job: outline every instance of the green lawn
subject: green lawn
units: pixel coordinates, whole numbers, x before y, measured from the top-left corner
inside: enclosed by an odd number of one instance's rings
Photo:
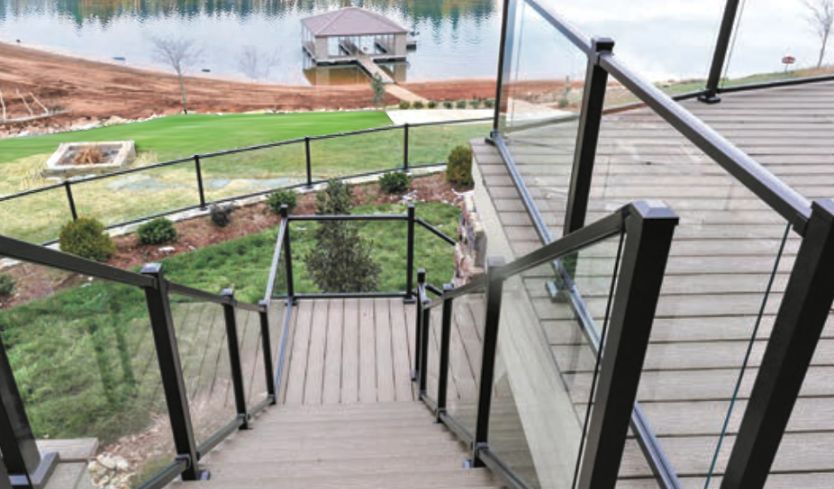
[[[41,177],[41,171],[48,155],[60,141],[128,138],[136,140],[140,152],[138,165],[146,165],[160,160],[194,153],[295,138],[300,136],[349,131],[362,128],[391,125],[384,112],[335,112],[267,115],[178,116],[87,131],[0,141],[0,196],[38,187],[54,182]],[[168,212],[199,204],[195,164],[189,162],[93,181],[72,183],[73,196],[79,215],[96,218],[106,225],[113,225],[155,214]],[[201,165],[205,194],[209,202],[301,183],[306,175],[304,142],[204,159]],[[317,180],[374,171],[390,170],[402,167],[404,149],[402,128],[352,136],[312,141],[310,147],[313,178]],[[0,203],[0,211],[5,217],[0,223],[0,234],[35,242],[56,240],[60,228],[70,217],[65,190],[59,188]],[[409,160],[412,165],[443,163],[452,148],[488,134],[489,123],[412,127],[409,134]]]
[[[350,112],[313,112],[278,114],[235,114],[221,115],[201,114],[168,116],[143,122],[117,125],[81,131],[0,140],[0,165],[28,156],[52,153],[61,142],[81,141],[135,140],[138,152],[154,153],[158,162],[196,154],[251,145],[267,142],[389,125],[391,121],[383,111],[354,111]]]
[[[144,296],[141,290],[92,279],[13,309],[0,311],[0,329],[36,435],[53,438],[95,436],[104,444],[124,435],[144,431],[155,418],[165,418],[159,373],[150,333]],[[233,399],[227,385],[216,379],[229,378],[222,333],[222,307],[172,295],[172,310],[186,381],[195,411],[206,404],[205,400],[221,398],[222,413],[202,410],[194,417],[201,437],[233,415]],[[255,302],[264,294],[277,229],[268,230],[164,260],[168,279],[212,292],[233,286],[240,301]],[[387,222],[362,225],[361,234],[373,242],[374,255],[382,269],[380,290],[402,290],[405,285],[405,228],[390,229]],[[416,267],[426,267],[437,285],[450,279],[454,268],[454,248],[418,226]],[[300,291],[313,291],[316,287],[304,278],[303,254],[313,246],[312,225],[293,224],[293,241],[296,282]],[[417,204],[417,214],[454,237],[459,214],[457,207],[438,203]],[[356,208],[354,213],[402,213],[405,206],[395,204]],[[257,331],[257,313],[239,317],[239,327]],[[240,340],[249,343],[254,351],[253,332]],[[252,368],[256,379],[261,379],[258,368]]]

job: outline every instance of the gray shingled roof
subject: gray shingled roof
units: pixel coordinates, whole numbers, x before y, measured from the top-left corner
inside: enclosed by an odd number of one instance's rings
[[[379,14],[357,7],[349,7],[302,19],[303,24],[315,37],[370,35],[400,34],[409,32],[403,26]]]

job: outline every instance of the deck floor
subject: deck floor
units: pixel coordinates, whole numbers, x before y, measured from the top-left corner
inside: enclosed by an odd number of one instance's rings
[[[751,335],[755,329],[760,308],[764,310],[741,387],[710,487],[717,487],[733,442],[800,240],[790,232],[780,262],[775,263],[787,223],[652,112],[642,109],[606,116],[603,120],[591,194],[588,223],[635,199],[663,199],[682,217],[672,250],[638,397],[670,460],[687,487],[703,487]],[[685,101],[687,107],[809,199],[834,196],[834,83],[814,84],[725,95],[717,106]],[[768,488],[804,487],[809,489],[834,487],[834,337],[827,326],[769,479]],[[525,181],[554,236],[560,236],[569,182],[576,129],[574,122],[511,133],[510,146]],[[587,349],[578,348],[575,322],[562,306],[549,301],[543,283],[551,277],[544,273],[525,277],[528,293],[551,345],[553,355],[580,413],[594,362]],[[475,141],[476,159],[485,184],[516,256],[533,250],[541,244],[509,175],[494,147]],[[616,246],[607,246],[579,257],[580,269],[586,271],[587,288],[585,298],[596,320],[601,323],[607,297],[598,283],[611,273]],[[647,467],[635,445],[630,443],[621,471],[622,487],[653,487]],[[774,266],[776,271],[772,292],[763,305],[764,293]]]

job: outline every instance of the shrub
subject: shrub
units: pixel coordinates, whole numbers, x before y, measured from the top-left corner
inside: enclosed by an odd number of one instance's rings
[[[177,237],[177,233],[171,220],[163,217],[159,217],[141,225],[138,229],[139,243],[149,245],[162,244],[176,241]]]
[[[481,104],[481,100],[476,98],[470,101],[470,106],[473,108],[479,108]]]
[[[565,97],[563,97],[558,100],[558,107],[561,108],[567,108],[569,105],[569,100]]]
[[[293,211],[297,204],[297,195],[295,191],[291,190],[278,190],[268,195],[267,204],[274,213],[279,214],[282,205],[287,205],[289,213]]]
[[[427,106],[429,109],[433,109],[437,107],[437,102],[433,101],[429,101],[427,105]]]
[[[483,102],[485,107],[489,109],[490,109],[494,108],[495,104],[495,103],[494,99],[485,99]]]
[[[379,182],[380,187],[386,194],[399,194],[405,192],[409,189],[411,182],[411,178],[408,174],[401,172],[391,172],[384,174],[380,177]]]
[[[326,221],[319,224],[315,232],[316,245],[303,257],[310,276],[319,289],[326,292],[366,292],[376,290],[379,280],[380,268],[371,255],[371,245],[360,234],[356,223],[347,221]],[[318,214],[349,214],[353,206],[351,190],[345,183],[337,180],[331,180],[325,189],[317,194],[316,210]]]
[[[5,298],[11,296],[14,290],[15,286],[15,281],[10,275],[6,274],[0,274],[0,298]]]
[[[401,101],[399,104],[399,109],[404,110],[406,110],[410,108],[411,106],[410,102],[406,101]]]
[[[465,109],[467,105],[467,104],[466,100],[460,100],[456,102],[456,108],[461,109]]]
[[[448,101],[444,101],[443,104],[444,108],[448,109],[452,109],[454,106],[453,102],[446,100]]]
[[[370,84],[373,92],[373,102],[374,106],[378,106],[382,104],[385,94],[385,85],[383,79],[377,74],[372,77]]]
[[[472,164],[472,153],[471,148],[464,146],[456,146],[450,153],[448,157],[446,173],[447,181],[454,185],[459,185],[467,187],[471,187],[474,183],[471,172]]]
[[[210,209],[210,217],[213,224],[222,228],[227,226],[231,221],[231,215],[234,210],[234,206],[230,204],[226,205],[213,205]]]
[[[413,103],[413,107],[416,109],[422,109],[424,108],[424,104],[423,102],[418,100]]]
[[[59,237],[59,244],[62,251],[97,261],[106,261],[117,251],[111,237],[106,233],[104,225],[96,219],[83,217],[69,222],[62,227]]]

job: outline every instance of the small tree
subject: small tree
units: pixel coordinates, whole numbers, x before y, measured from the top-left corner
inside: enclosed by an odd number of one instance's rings
[[[316,246],[304,256],[307,269],[313,281],[324,292],[366,292],[375,290],[378,285],[380,269],[371,256],[371,245],[360,235],[358,227],[351,221],[328,221],[320,223],[315,233]],[[317,194],[316,203],[317,214],[349,214],[353,206],[351,190],[345,183],[337,180],[331,180],[325,189]]]
[[[153,37],[152,41],[154,45],[154,57],[159,61],[165,63],[171,67],[177,75],[181,98],[181,104],[183,113],[188,114],[187,103],[187,91],[184,80],[185,73],[193,64],[197,62],[202,51],[196,47],[193,40],[189,39],[169,37]]]
[[[263,55],[254,45],[247,45],[242,48],[241,55],[238,61],[238,65],[241,71],[249,78],[254,81],[268,78],[271,70],[277,59],[276,55]]]
[[[834,23],[834,0],[805,0],[805,5],[810,11],[808,18],[808,22],[815,33],[819,36],[821,43],[817,64],[817,68],[821,67],[823,63],[827,45]]]
[[[372,77],[371,83],[371,87],[373,91],[373,102],[375,106],[379,106],[382,102],[385,94],[385,85],[383,79],[377,74]]]

